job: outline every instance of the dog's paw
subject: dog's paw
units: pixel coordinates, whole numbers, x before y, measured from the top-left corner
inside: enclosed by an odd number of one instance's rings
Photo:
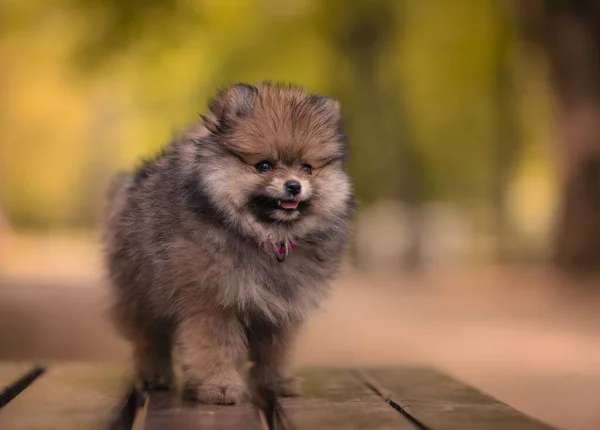
[[[240,376],[236,374],[234,375],[224,375],[208,378],[204,380],[199,384],[188,384],[186,389],[187,397],[192,400],[202,403],[210,404],[233,405],[241,401],[246,392],[246,386]]]

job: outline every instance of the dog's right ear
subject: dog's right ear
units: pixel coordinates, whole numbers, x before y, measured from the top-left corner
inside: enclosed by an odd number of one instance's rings
[[[251,113],[255,99],[258,94],[258,89],[254,86],[242,83],[237,83],[219,92],[215,98],[209,104],[210,113],[201,116],[205,126],[211,133],[218,134],[228,129],[231,125],[232,120],[249,115]]]
[[[341,119],[341,106],[339,101],[333,98],[327,96],[315,95],[311,95],[310,100],[313,104],[319,111],[321,114],[326,116],[331,119],[334,123],[338,123]]]

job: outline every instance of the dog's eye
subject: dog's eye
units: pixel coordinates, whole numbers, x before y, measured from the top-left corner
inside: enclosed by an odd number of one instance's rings
[[[255,165],[256,169],[261,172],[265,172],[269,171],[273,169],[273,164],[269,161],[263,160]]]
[[[305,163],[301,165],[302,169],[306,171],[308,174],[312,174],[312,169],[313,169],[311,165],[306,163]]]

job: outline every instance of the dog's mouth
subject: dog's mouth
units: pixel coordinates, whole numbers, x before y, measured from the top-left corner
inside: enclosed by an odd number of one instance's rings
[[[291,222],[295,220],[300,216],[306,213],[306,211],[309,206],[309,202],[292,199],[288,200],[275,199],[264,195],[259,195],[252,198],[250,202],[250,205],[258,217],[260,219],[266,222]]]

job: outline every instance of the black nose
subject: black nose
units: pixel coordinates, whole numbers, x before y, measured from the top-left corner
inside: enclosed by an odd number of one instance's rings
[[[287,191],[291,194],[295,196],[299,194],[300,194],[301,190],[302,187],[300,182],[294,180],[290,180],[290,181],[285,182],[284,186]]]

